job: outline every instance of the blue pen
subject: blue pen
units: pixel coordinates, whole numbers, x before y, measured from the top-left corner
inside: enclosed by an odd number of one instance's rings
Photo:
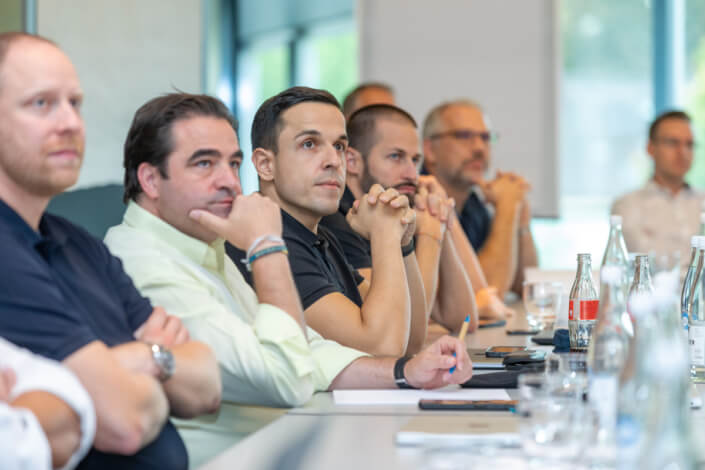
[[[470,320],[470,316],[468,314],[465,319],[461,328],[461,330],[458,336],[458,338],[461,342],[464,341],[465,336],[468,330]],[[454,370],[455,372],[456,366],[454,366],[449,369],[449,373],[453,374]],[[455,351],[453,354],[454,357],[457,357]]]

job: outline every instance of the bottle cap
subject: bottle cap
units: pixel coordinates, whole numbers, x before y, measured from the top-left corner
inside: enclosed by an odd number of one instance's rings
[[[698,240],[698,248],[701,249],[705,249],[705,236],[697,236]]]
[[[618,215],[611,215],[610,218],[610,225],[621,225],[622,223],[622,216]]]
[[[705,212],[701,212],[700,217],[701,224],[705,224]]]
[[[699,236],[695,235],[691,237],[691,246],[692,248],[696,248],[699,247]]]

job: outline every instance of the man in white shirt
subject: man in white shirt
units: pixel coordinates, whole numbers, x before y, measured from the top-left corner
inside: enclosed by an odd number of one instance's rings
[[[630,252],[652,252],[658,255],[665,255],[679,252],[682,265],[688,263],[689,243],[690,237],[698,232],[703,204],[704,194],[685,183],[685,176],[692,166],[694,142],[690,118],[684,111],[669,111],[658,116],[650,125],[647,151],[654,163],[653,177],[642,188],[621,197],[614,202],[610,213],[623,216],[623,233],[627,247]]]
[[[72,373],[57,363],[32,354],[0,338],[0,469],[25,469],[74,468],[91,447],[95,433],[95,413],[91,399]]]

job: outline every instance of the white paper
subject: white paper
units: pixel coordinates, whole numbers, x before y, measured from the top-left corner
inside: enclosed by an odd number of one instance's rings
[[[333,396],[336,405],[417,405],[419,400],[423,399],[438,400],[509,400],[510,398],[505,389],[466,389],[460,388],[454,389],[445,388],[436,390],[333,390]]]

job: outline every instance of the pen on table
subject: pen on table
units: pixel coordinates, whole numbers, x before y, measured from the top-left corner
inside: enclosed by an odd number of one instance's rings
[[[458,338],[461,342],[463,342],[468,330],[469,325],[470,321],[470,317],[468,313],[462,325]],[[449,373],[453,374],[454,370],[455,372],[456,366],[454,366],[449,369]],[[452,356],[456,356],[455,351]]]

